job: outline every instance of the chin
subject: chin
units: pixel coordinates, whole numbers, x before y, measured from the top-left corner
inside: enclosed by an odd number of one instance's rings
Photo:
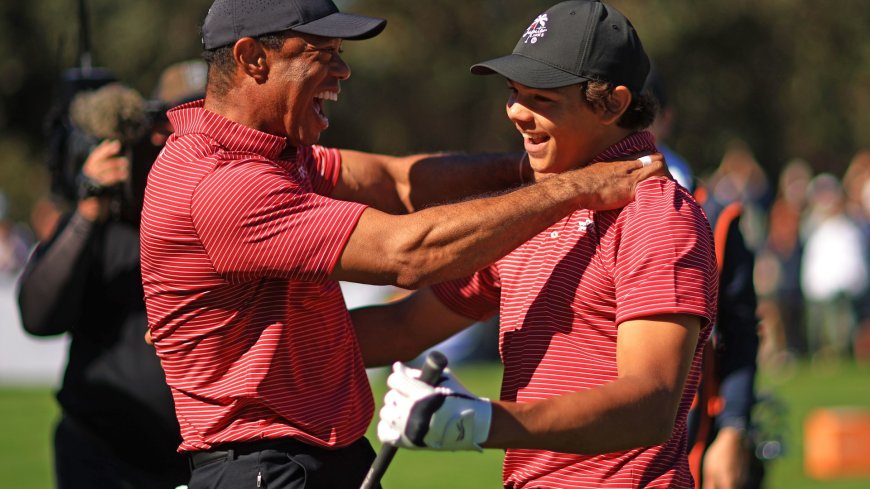
[[[530,165],[532,169],[535,173],[541,174],[556,173],[553,163],[545,159],[543,160],[530,158]]]

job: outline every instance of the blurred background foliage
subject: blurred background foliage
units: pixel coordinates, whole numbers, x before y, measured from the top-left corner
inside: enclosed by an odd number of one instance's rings
[[[612,0],[613,4],[631,19],[664,78],[677,117],[670,143],[703,175],[714,170],[731,140],[745,140],[772,181],[782,166],[795,156],[808,160],[815,170],[841,175],[853,153],[870,143],[870,5],[866,0],[766,0]],[[329,107],[332,127],[321,137],[324,144],[397,154],[424,150],[517,151],[522,143],[504,116],[505,83],[497,77],[473,77],[467,70],[472,63],[508,53],[533,17],[556,2],[532,0],[424,0],[337,0],[342,10],[389,18],[386,32],[371,41],[345,43],[345,58],[354,70],[351,80],[344,84],[340,102]],[[79,41],[78,0],[13,1],[0,3],[0,189],[10,198],[9,217],[26,222],[31,202],[48,191],[43,124],[62,70],[76,66]],[[121,80],[149,96],[161,70],[172,62],[199,56],[199,27],[211,0],[170,1],[88,0],[94,65],[110,69]]]

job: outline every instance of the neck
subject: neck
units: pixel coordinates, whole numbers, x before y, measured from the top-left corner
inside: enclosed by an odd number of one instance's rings
[[[592,148],[591,154],[588,159],[578,166],[578,168],[587,165],[602,153],[635,132],[630,130],[621,128],[617,126],[613,126],[608,128],[604,136],[598,140],[598,144],[595,144]]]
[[[224,94],[217,94],[212,91],[208,91],[204,100],[204,108],[236,123],[267,133],[282,136],[276,129],[267,123],[270,119],[264,109],[271,104],[263,104],[256,92],[251,94],[243,86],[232,88]]]
[[[608,127],[603,131],[591,138],[595,141],[590,143],[588,152],[580,159],[577,164],[567,170],[578,169],[587,166],[597,157],[608,149],[635,132],[633,131],[617,127]],[[559,173],[546,173],[534,172],[533,177],[533,181],[542,181]]]

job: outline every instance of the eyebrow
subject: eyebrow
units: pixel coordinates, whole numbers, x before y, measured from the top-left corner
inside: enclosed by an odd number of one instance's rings
[[[341,45],[343,40],[339,38],[321,38],[317,39],[303,39],[306,44],[307,45],[315,47],[330,47],[334,44]]]

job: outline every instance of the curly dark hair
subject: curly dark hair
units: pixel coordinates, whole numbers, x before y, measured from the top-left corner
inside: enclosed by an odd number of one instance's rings
[[[204,50],[201,56],[208,63],[208,85],[212,92],[218,95],[223,95],[227,93],[231,87],[230,84],[232,74],[235,68],[234,61],[232,55],[233,44],[209,50]],[[292,31],[281,31],[283,32],[268,33],[254,38],[263,45],[267,50],[280,50],[286,39],[292,35]]]
[[[645,91],[639,94],[632,92],[632,100],[629,106],[617,122],[618,127],[634,131],[640,131],[651,125],[655,118],[658,111],[658,102],[649,92]],[[610,82],[600,81],[589,81],[581,84],[581,89],[587,102],[592,106],[610,111],[614,111],[613,101],[610,96],[616,85]]]

